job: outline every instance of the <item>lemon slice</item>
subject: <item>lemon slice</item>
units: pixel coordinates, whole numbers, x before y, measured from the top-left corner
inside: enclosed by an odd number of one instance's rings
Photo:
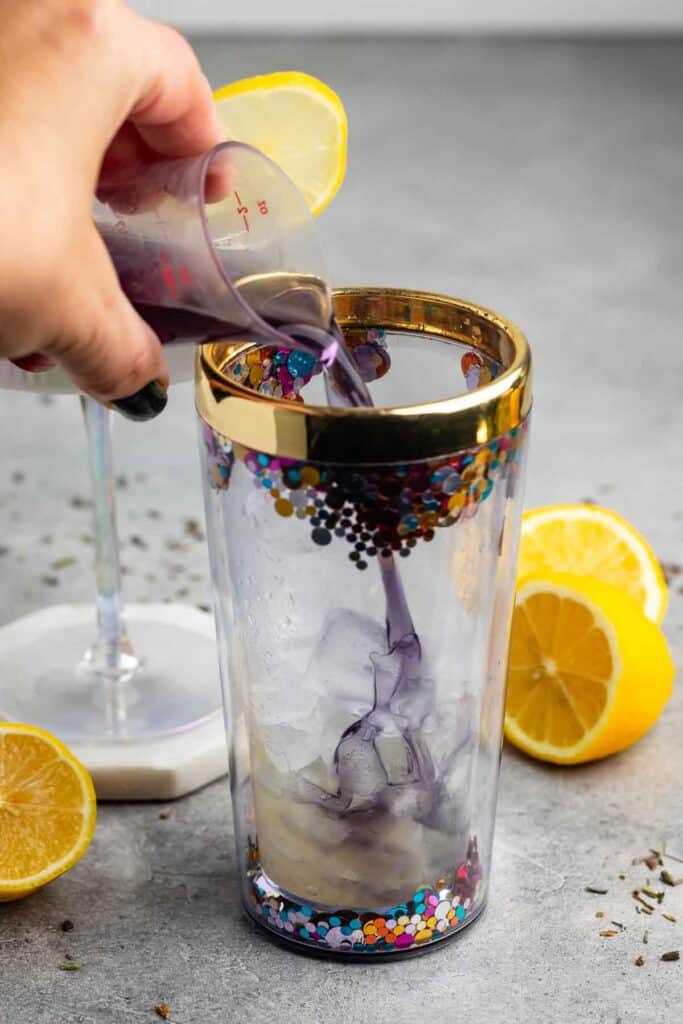
[[[663,634],[631,597],[601,580],[564,573],[529,576],[519,587],[513,618],[509,663],[505,734],[514,745],[541,760],[570,764],[604,757],[630,746],[654,724],[671,694],[674,668]]]
[[[61,742],[47,732],[31,726],[12,723],[0,723],[0,901],[8,901],[29,895],[69,869],[82,857],[91,841],[96,822],[96,798],[90,775]]]
[[[341,100],[326,84],[303,72],[287,71],[258,76],[231,83],[217,90],[214,95],[217,112],[227,138],[245,142],[259,149],[277,163],[293,181],[305,198],[312,213],[317,216],[329,203],[340,187],[345,174],[347,145],[347,117]]]
[[[530,574],[552,571],[589,575],[616,586],[628,594],[641,606],[648,618],[661,623],[668,603],[668,591],[658,560],[647,541],[631,524],[611,510],[588,504],[564,504],[537,508],[525,513],[523,520],[518,575],[519,580]]]

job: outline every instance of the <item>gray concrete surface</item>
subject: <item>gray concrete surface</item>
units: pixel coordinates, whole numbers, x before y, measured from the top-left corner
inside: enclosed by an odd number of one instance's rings
[[[536,396],[527,505],[592,497],[618,509],[643,529],[664,562],[683,561],[681,272],[683,128],[683,43],[597,44],[453,41],[212,41],[197,44],[213,83],[280,67],[298,67],[322,76],[339,89],[351,115],[350,164],[345,189],[321,222],[333,282],[410,285],[461,294],[500,309],[524,326],[535,348]],[[177,803],[163,821],[156,805],[102,806],[92,851],[72,872],[27,902],[0,907],[0,1021],[4,1024],[100,1024],[154,1021],[154,1004],[167,1001],[177,1024],[255,1021],[289,1024],[480,1020],[498,1024],[668,1024],[681,1018],[683,963],[660,962],[661,951],[683,948],[683,886],[666,891],[666,906],[679,922],[638,916],[629,890],[647,874],[630,861],[664,840],[683,852],[683,704],[679,690],[651,735],[621,757],[576,770],[553,770],[505,750],[490,908],[479,923],[435,955],[397,964],[354,967],[308,960],[277,950],[248,929],[237,905],[227,784],[220,783]],[[71,507],[71,497],[88,494],[78,411],[73,398],[45,404],[33,396],[3,394],[0,401],[1,500],[0,622],[47,601],[89,598],[88,510]],[[198,604],[207,600],[205,548],[183,537],[183,518],[201,515],[189,386],[178,387],[166,415],[150,426],[118,425],[118,463],[129,484],[118,492],[129,598],[174,596],[183,586]],[[683,576],[673,581],[666,631],[680,666],[683,635]],[[611,939],[597,934],[612,919],[626,927]],[[77,973],[57,969],[67,952],[82,965]],[[61,571],[50,568],[66,552],[79,560]],[[604,883],[607,896],[588,895],[583,888]],[[130,542],[131,533],[145,537],[146,551]],[[149,508],[163,509],[163,520],[148,519]],[[73,932],[59,930],[64,918],[74,920]],[[178,558],[173,541],[187,541]]]

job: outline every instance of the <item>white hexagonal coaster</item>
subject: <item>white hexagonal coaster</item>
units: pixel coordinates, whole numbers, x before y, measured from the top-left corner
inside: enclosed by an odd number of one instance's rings
[[[191,606],[176,604],[131,604],[126,610],[126,620],[134,651],[144,661],[128,685],[111,684],[94,674],[82,660],[95,635],[93,606],[55,604],[0,628],[0,717],[41,726],[62,737],[92,773],[99,798],[115,800],[168,800],[189,792],[225,774],[228,767],[212,616]]]
[[[145,800],[171,800],[187,794],[227,774],[228,762],[223,716],[219,715],[185,733],[169,736],[153,742],[138,742],[124,746],[110,745],[72,745],[73,752],[88,768],[93,778],[98,799],[122,801]]]

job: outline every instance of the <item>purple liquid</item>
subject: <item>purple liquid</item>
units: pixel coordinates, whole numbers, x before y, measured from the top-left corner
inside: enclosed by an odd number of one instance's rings
[[[236,333],[235,327],[215,318],[186,309],[134,302],[133,304],[139,314],[149,325],[159,338],[163,345],[179,343],[202,344],[216,339],[228,337]]]
[[[337,407],[354,407],[372,405],[370,396],[344,343],[342,334],[334,320],[327,332],[306,323],[287,322],[268,319],[267,326],[278,331],[280,343],[309,353],[318,359],[326,350],[330,353],[325,372],[330,404]],[[155,332],[163,344],[200,344],[236,336],[250,337],[249,332],[228,322],[187,309],[133,302],[136,310]],[[255,342],[268,342],[273,340],[267,335],[261,337],[251,334]]]
[[[372,709],[343,732],[333,756],[338,780],[337,793],[330,793],[310,783],[304,783],[302,796],[342,815],[360,811],[383,811],[390,800],[391,769],[385,765],[377,742],[387,729],[402,737],[405,761],[401,773],[403,786],[412,790],[415,819],[428,822],[438,810],[439,789],[432,758],[421,736],[421,726],[433,707],[433,695],[421,673],[421,649],[393,553],[378,558],[385,595],[386,649],[383,653],[367,652],[373,666],[374,692]],[[258,313],[266,326],[263,337],[245,332],[243,326],[196,311],[203,303],[191,284],[182,288],[173,306],[169,306],[165,280],[150,252],[150,269],[139,271],[139,264],[130,265],[130,240],[124,236],[106,239],[123,288],[139,313],[164,344],[186,343],[197,344],[238,335],[252,337],[256,343],[273,342],[268,330],[275,329],[280,344],[307,352],[323,362],[328,403],[336,408],[371,407],[374,403],[334,320],[325,331],[319,327],[322,296],[328,294],[322,282],[293,275],[267,275],[247,281],[242,295]]]
[[[405,768],[401,785],[414,787],[416,816],[423,821],[431,818],[438,791],[435,769],[429,752],[421,738],[420,727],[432,707],[432,696],[421,677],[421,649],[393,553],[378,558],[385,595],[386,649],[384,653],[367,652],[373,667],[374,691],[372,709],[345,730],[337,744],[334,759],[338,780],[337,793],[330,793],[310,783],[305,784],[303,796],[341,815],[363,811],[382,810],[391,773],[383,763],[378,741],[389,724],[404,740]],[[292,348],[305,350],[317,358],[326,350],[335,356],[325,368],[325,384],[330,405],[343,408],[372,406],[372,398],[334,321],[327,332],[304,324],[271,323],[287,340]],[[185,309],[136,304],[136,309],[164,343],[202,343],[244,332],[223,321]]]
[[[421,670],[422,652],[393,552],[378,557],[385,598],[386,647],[385,653],[367,652],[373,667],[373,704],[371,710],[344,731],[335,749],[334,760],[338,781],[337,794],[331,794],[311,784],[306,785],[309,795],[328,809],[344,815],[359,812],[386,811],[391,802],[392,769],[384,763],[378,741],[388,726],[403,738],[405,761],[401,775],[402,791],[412,790],[412,806],[415,819],[430,823],[438,811],[440,791],[432,758],[421,736],[421,728],[428,714],[433,711],[433,694],[423,678]],[[325,347],[337,344],[337,358],[325,373],[325,383],[329,405],[339,407],[373,407],[372,399],[337,325],[332,323]]]

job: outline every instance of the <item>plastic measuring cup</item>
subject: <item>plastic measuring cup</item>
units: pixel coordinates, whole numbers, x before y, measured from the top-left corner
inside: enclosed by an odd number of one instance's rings
[[[245,332],[255,337],[290,343],[289,328],[310,338],[312,333],[329,331],[332,309],[323,258],[307,204],[292,182],[277,165],[255,148],[240,142],[227,142],[196,158],[160,162],[108,178],[100,184],[92,215],[115,265],[123,290],[164,343],[183,341],[198,342]]]

